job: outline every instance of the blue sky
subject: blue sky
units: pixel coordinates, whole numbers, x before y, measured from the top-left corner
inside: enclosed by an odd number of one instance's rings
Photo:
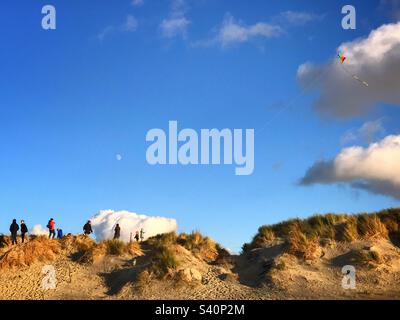
[[[324,63],[335,56],[337,48],[341,43],[368,36],[370,31],[394,20],[390,7],[376,1],[351,1],[357,10],[357,30],[341,29],[341,7],[349,1],[251,1],[187,0],[174,8],[172,0],[143,0],[143,4],[135,5],[129,0],[111,2],[107,0],[85,1],[49,1],[57,8],[57,30],[44,31],[41,27],[43,1],[6,0],[0,3],[1,72],[0,79],[0,231],[6,232],[12,218],[24,218],[30,226],[37,224],[45,225],[49,217],[54,217],[65,232],[79,232],[86,219],[101,209],[126,210],[151,215],[159,215],[177,219],[180,231],[200,230],[235,251],[253,236],[259,226],[294,217],[303,217],[319,212],[356,212],[377,210],[398,205],[398,199],[336,184],[326,185],[299,186],[298,182],[317,159],[335,157],[343,147],[341,140],[345,133],[361,127],[364,123],[381,119],[385,134],[398,134],[399,111],[383,102],[368,113],[344,119],[323,116],[312,108],[315,94],[302,93],[296,77],[298,67],[304,62]],[[169,120],[177,120],[179,128],[255,128],[255,172],[249,176],[234,176],[234,166],[150,166],[146,161],[146,132],[154,127],[167,129]],[[261,23],[280,27],[282,31],[270,36],[254,35],[245,40],[225,44],[218,36],[218,30],[228,20],[246,28]],[[166,31],[162,22],[176,18],[182,23],[175,29]],[[301,14],[290,20],[287,11]],[[116,154],[122,154],[122,161],[116,161]],[[281,112],[280,105],[290,105]]]

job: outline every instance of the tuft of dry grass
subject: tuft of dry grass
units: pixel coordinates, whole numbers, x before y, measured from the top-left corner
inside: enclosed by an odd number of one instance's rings
[[[108,255],[113,255],[117,256],[126,255],[138,256],[142,255],[141,247],[139,243],[135,242],[130,243],[126,243],[118,240],[107,240],[100,242],[97,247],[99,248],[96,248],[103,251],[105,247],[105,253]]]
[[[292,254],[305,259],[306,260],[312,260],[316,258],[316,254],[318,246],[317,238],[310,238],[305,235],[302,231],[297,228],[293,227],[288,236],[286,240],[287,244],[287,251]]]
[[[340,241],[351,242],[356,240],[360,237],[359,236],[357,228],[357,217],[349,217],[348,220],[340,224],[337,229],[338,231],[337,235],[337,239]]]
[[[105,247],[105,251],[107,255],[121,256],[124,252],[125,246],[124,242],[123,242],[119,240],[105,240],[103,243]]]
[[[259,248],[262,247],[275,239],[275,234],[271,226],[263,225],[265,226],[261,226],[258,230],[258,233],[254,236],[252,242],[249,244],[245,244],[242,248],[243,251],[247,251],[255,248]]]
[[[381,221],[376,214],[362,214],[357,217],[357,230],[359,235],[364,238],[368,239],[374,237],[383,238],[387,238],[388,236],[388,231],[385,226]]]
[[[0,250],[3,250],[1,249],[6,248],[11,245],[11,242],[10,237],[4,236],[5,235],[0,235]]]
[[[40,236],[33,239],[23,244],[21,244],[11,247],[0,256],[0,270],[11,269],[15,267],[17,268],[30,265],[36,262],[45,262],[54,260],[61,250],[60,242],[56,240],[51,240],[44,236]]]
[[[171,232],[169,233],[159,234],[150,238],[146,240],[146,243],[152,246],[157,247],[161,247],[176,244],[178,236],[177,235],[175,232]]]
[[[184,233],[178,235],[174,232],[162,234],[152,237],[147,240],[147,243],[152,246],[157,248],[161,248],[170,246],[178,244],[190,251],[195,255],[200,258],[204,260],[215,260],[218,254],[217,245],[211,238],[205,237],[198,231],[194,231],[190,234]]]
[[[177,243],[193,253],[196,257],[207,262],[213,262],[218,258],[219,254],[223,254],[222,249],[215,241],[208,237],[203,236],[199,231],[194,231],[189,234],[183,233],[179,235],[177,239]],[[217,249],[220,248],[220,251]]]
[[[62,249],[65,250],[72,252],[85,252],[93,248],[96,244],[94,240],[87,236],[81,235],[68,235],[59,240],[61,245]]]
[[[301,228],[303,232],[304,232],[309,236],[319,237],[324,238],[335,239],[336,231],[335,226],[338,222],[342,220],[343,217],[340,215],[336,216],[332,214],[325,215],[315,215],[306,220],[306,222],[302,224]]]
[[[149,238],[146,242],[147,244],[152,246],[156,249],[163,250],[166,248],[172,248],[177,245],[180,245],[189,251],[196,257],[208,263],[221,262],[227,261],[230,256],[229,252],[209,237],[202,235],[199,231],[195,230],[190,233],[182,233],[178,235],[174,232],[162,234]]]
[[[182,233],[178,235],[175,232],[157,235],[146,240],[145,244],[152,246],[155,251],[151,267],[140,273],[137,281],[138,285],[148,283],[153,276],[159,279],[164,279],[168,278],[178,280],[176,272],[181,265],[181,258],[182,247],[191,252],[195,257],[208,263],[223,263],[227,262],[230,255],[228,251],[223,248],[210,238],[202,235],[199,231],[194,231],[190,233]]]
[[[153,274],[159,279],[163,279],[169,276],[173,277],[177,268],[178,268],[180,264],[173,250],[173,246],[164,246],[157,247],[157,251],[153,258],[152,265],[148,271],[150,279]],[[143,275],[144,278],[147,275]]]
[[[377,214],[381,221],[386,227],[389,233],[390,234],[394,234],[399,232],[400,230],[400,208],[392,208],[390,209],[386,209],[379,212]]]

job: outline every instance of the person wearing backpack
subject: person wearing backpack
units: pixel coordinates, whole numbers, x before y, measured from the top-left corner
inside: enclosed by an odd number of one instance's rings
[[[19,230],[19,227],[16,221],[16,219],[13,219],[13,220],[12,224],[11,224],[9,229],[11,233],[12,243],[12,245],[17,244],[17,234]]]
[[[135,236],[136,237],[134,237],[137,242],[139,242],[139,233],[140,232],[136,231]]]
[[[25,237],[25,235],[28,233],[28,229],[26,225],[24,220],[21,220],[21,225],[20,223],[21,231],[21,235],[22,243],[24,243]]]
[[[51,218],[48,223],[47,227],[49,230],[49,238],[52,239],[50,238],[54,239],[56,235],[55,230],[55,222],[53,218]]]

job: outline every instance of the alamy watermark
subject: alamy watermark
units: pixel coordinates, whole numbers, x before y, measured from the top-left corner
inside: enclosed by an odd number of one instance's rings
[[[44,15],[42,18],[41,24],[43,29],[46,30],[55,30],[56,28],[56,10],[54,6],[52,5],[46,5],[42,7],[42,11],[41,11]]]
[[[178,131],[178,121],[169,121],[168,134],[163,129],[155,128],[148,131],[146,137],[146,141],[153,143],[147,148],[146,155],[147,162],[152,165],[175,165],[179,164],[184,165],[215,165],[224,164],[229,165],[236,164],[235,175],[251,175],[254,170],[254,129],[245,129],[244,134],[242,129],[201,129],[199,133],[195,129],[186,128]]]
[[[346,265],[342,267],[342,274],[344,274],[344,275],[342,279],[342,288],[347,290],[350,289],[356,289],[356,270],[354,266],[350,265]]]
[[[56,289],[57,282],[56,275],[56,271],[53,265],[45,265],[42,269],[42,274],[44,275],[42,281],[42,289],[45,290]]]
[[[345,30],[352,29],[352,30],[356,29],[356,10],[354,6],[350,5],[346,5],[342,7],[342,14],[346,14],[345,15],[342,19],[341,24],[343,29]]]

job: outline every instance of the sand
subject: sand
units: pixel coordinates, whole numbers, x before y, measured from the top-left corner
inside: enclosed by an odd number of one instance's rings
[[[221,265],[207,263],[197,258],[184,248],[178,248],[178,254],[184,262],[182,268],[194,270],[193,274],[201,276],[201,280],[187,283],[173,279],[154,280],[144,285],[139,285],[137,275],[151,265],[153,252],[150,247],[143,246],[143,257],[124,256],[120,257],[106,256],[92,264],[80,263],[71,258],[71,252],[63,250],[50,262],[38,261],[30,265],[1,271],[0,276],[0,299],[29,299],[33,300],[52,299],[72,300],[77,299],[89,300],[94,299],[211,299],[400,299],[400,250],[389,241],[381,239],[372,241],[358,241],[350,244],[334,243],[321,248],[321,256],[313,261],[305,261],[285,253],[284,244],[277,242],[263,248],[253,250],[245,255],[232,256],[229,263]],[[383,260],[379,263],[356,266],[356,289],[343,289],[341,267],[352,262],[352,251],[363,249],[378,251]],[[57,283],[55,289],[42,289],[43,276],[42,270],[45,265],[51,265],[55,268]],[[0,257],[8,250],[13,249],[3,248],[0,253]]]

